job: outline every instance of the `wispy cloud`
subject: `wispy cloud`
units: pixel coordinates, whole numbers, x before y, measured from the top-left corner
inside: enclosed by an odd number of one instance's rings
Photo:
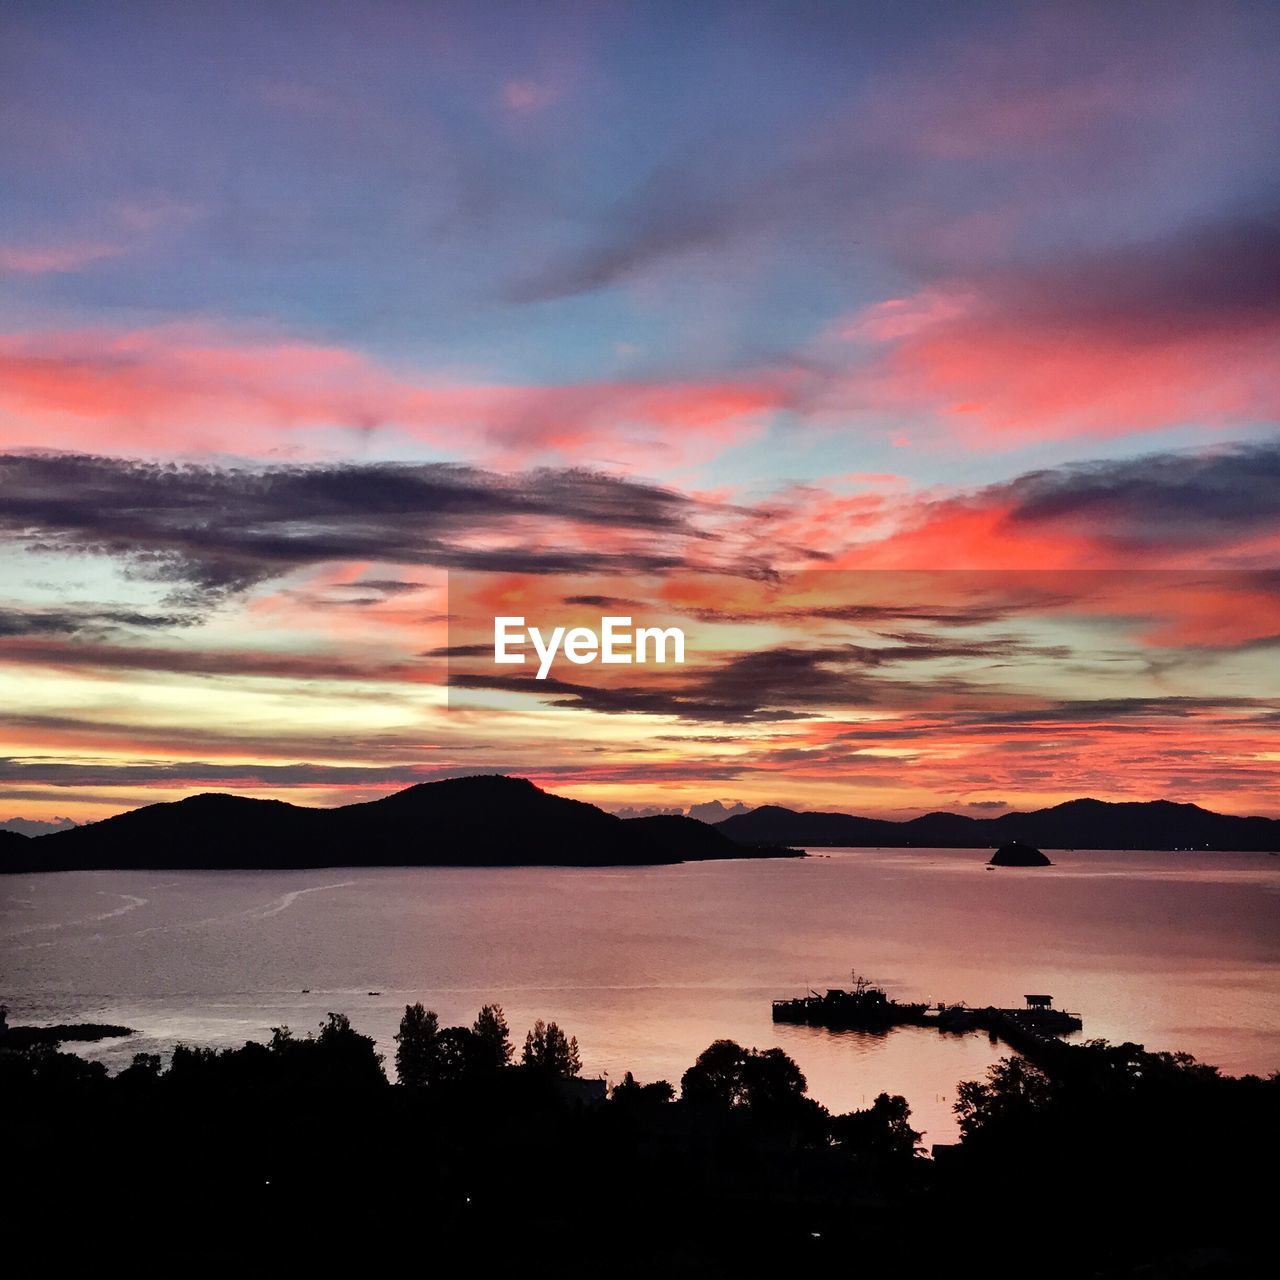
[[[513,476],[444,464],[246,468],[164,465],[82,455],[0,455],[0,531],[23,546],[104,553],[131,563],[141,572],[215,596],[238,591],[305,566],[350,560],[533,573],[654,570],[678,564],[683,546],[699,537],[696,504],[674,491],[585,470],[542,470]],[[599,531],[644,535],[630,540],[602,539]]]
[[[38,275],[67,273],[77,271],[101,261],[118,256],[125,251],[123,246],[102,242],[83,241],[76,242],[23,245],[12,244],[0,245],[0,273],[16,275]]]

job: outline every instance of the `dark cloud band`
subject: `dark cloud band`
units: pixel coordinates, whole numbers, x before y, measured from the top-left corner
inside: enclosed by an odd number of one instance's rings
[[[214,594],[233,592],[308,565],[348,559],[530,573],[657,571],[679,563],[681,546],[700,535],[690,520],[696,504],[671,490],[590,471],[541,469],[514,476],[441,463],[259,468],[169,465],[82,455],[0,455],[0,535],[38,549],[100,552],[125,559],[144,574]],[[604,527],[644,535],[644,548],[602,551],[587,531]],[[500,546],[467,544],[475,534],[505,534]]]

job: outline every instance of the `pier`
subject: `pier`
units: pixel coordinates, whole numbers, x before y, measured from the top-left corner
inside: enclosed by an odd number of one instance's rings
[[[1057,1066],[1068,1046],[1061,1037],[1084,1029],[1080,1015],[1055,1008],[1051,995],[1027,994],[1022,1008],[973,1007],[967,1004],[905,1003],[893,1000],[881,989],[855,974],[853,989],[830,988],[824,994],[812,991],[800,997],[772,1001],[774,1022],[817,1026],[832,1030],[858,1030],[883,1033],[900,1026],[931,1027],[943,1033],[963,1034],[981,1030],[1047,1071]]]

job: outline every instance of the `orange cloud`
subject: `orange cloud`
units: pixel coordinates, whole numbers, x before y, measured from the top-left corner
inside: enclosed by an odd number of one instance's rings
[[[833,561],[832,568],[925,569],[941,566],[952,569],[1072,569],[1093,561],[1095,548],[1088,538],[1053,528],[1012,532],[1007,522],[1011,508],[994,505],[972,505],[959,501],[947,503],[917,503],[915,513],[908,504],[898,509],[905,518],[902,527],[883,539],[847,549]]]

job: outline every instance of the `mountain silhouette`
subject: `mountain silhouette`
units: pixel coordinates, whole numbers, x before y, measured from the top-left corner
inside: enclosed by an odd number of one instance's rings
[[[1114,803],[1085,798],[1026,813],[1013,812],[985,820],[938,811],[903,822],[838,813],[799,811],[768,805],[715,824],[718,831],[745,842],[765,841],[804,846],[987,848],[1017,841],[1039,848],[1162,849],[1193,848],[1226,851],[1280,851],[1280,820],[1218,814],[1193,804],[1162,801]]]
[[[9,871],[147,868],[154,869],[273,869],[330,866],[523,865],[636,865],[750,856],[795,856],[795,851],[743,844],[704,824],[678,815],[623,820],[590,804],[547,793],[525,779],[486,774],[421,784],[378,800],[327,809],[221,794],[206,794],[148,806],[92,823],[32,839],[16,835],[0,845],[0,868]]]

